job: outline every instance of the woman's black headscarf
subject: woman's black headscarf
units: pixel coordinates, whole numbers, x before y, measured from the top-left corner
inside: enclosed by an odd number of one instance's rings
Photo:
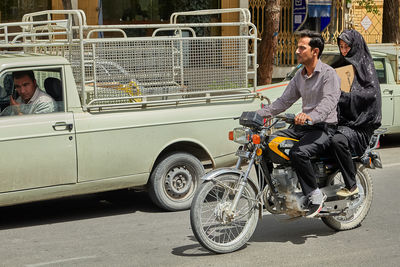
[[[352,84],[350,93],[343,92],[340,98],[338,107],[339,111],[339,124],[348,126],[352,128],[377,129],[381,124],[381,92],[378,78],[370,52],[361,34],[354,30],[345,30],[338,36],[338,46],[341,39],[352,48],[344,58],[344,61],[350,63],[356,69],[354,80]]]
[[[381,92],[378,78],[370,52],[361,34],[354,30],[345,30],[339,36],[337,40],[339,45],[341,39],[351,47],[346,56],[342,57],[341,61],[343,65],[352,64],[355,70],[354,80],[351,86],[350,93],[342,92],[338,105],[338,125],[347,127],[339,127],[339,131],[348,137],[352,146],[354,152],[361,154],[368,144],[369,138],[372,134],[374,130],[378,128],[381,124]]]

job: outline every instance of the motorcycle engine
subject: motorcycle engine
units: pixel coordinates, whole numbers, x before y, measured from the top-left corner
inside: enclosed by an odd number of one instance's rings
[[[277,184],[276,184],[278,189],[280,193],[289,192],[293,192],[297,187],[298,179],[296,173],[291,167],[278,166],[272,170],[272,177],[276,179]]]
[[[303,193],[298,185],[298,179],[296,173],[290,166],[285,166],[279,165],[273,169],[272,174],[271,174],[275,185],[279,193],[284,201],[286,209],[286,213],[290,215],[296,216],[300,215],[298,213],[303,211],[301,204],[301,198],[303,197]]]

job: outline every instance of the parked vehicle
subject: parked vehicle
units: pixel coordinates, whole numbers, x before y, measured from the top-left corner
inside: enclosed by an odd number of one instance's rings
[[[226,9],[173,13],[170,24],[150,25],[87,25],[85,14],[79,10],[51,10],[26,14],[21,22],[0,24],[0,92],[2,109],[9,105],[10,94],[13,90],[11,73],[22,70],[33,70],[40,89],[45,90],[47,78],[57,82],[59,111],[53,113],[0,117],[0,149],[1,153],[0,206],[11,205],[40,200],[126,188],[136,188],[147,189],[153,201],[159,206],[167,210],[188,209],[205,169],[231,165],[235,162],[235,146],[227,140],[226,132],[238,124],[232,118],[239,116],[242,110],[257,110],[262,103],[256,92],[256,52],[250,50],[249,41],[256,47],[257,31],[251,21],[248,9]],[[238,13],[241,20],[237,22],[184,24],[178,22],[182,17],[219,15],[223,13]],[[130,29],[145,29],[144,32],[154,31],[153,36],[129,37],[124,33]],[[237,27],[237,35],[228,36],[212,35],[211,29],[218,33],[224,27]],[[204,35],[196,35],[196,28],[208,28]],[[106,38],[96,38],[98,32],[113,35]],[[157,35],[160,31],[173,32],[174,36]],[[193,32],[190,36],[182,35],[182,31]]]
[[[204,183],[201,184],[194,197],[190,214],[191,225],[195,237],[204,248],[216,253],[227,253],[240,249],[251,238],[264,207],[272,214],[286,214],[293,218],[305,216],[306,212],[305,198],[299,185],[297,176],[290,163],[289,152],[291,148],[298,140],[275,135],[270,132],[273,127],[280,128],[286,125],[277,126],[283,121],[294,123],[294,114],[277,116],[275,121],[268,126],[263,125],[263,119],[255,112],[244,112],[240,118],[240,127],[233,130],[230,134],[232,140],[240,145],[236,153],[238,160],[235,168],[222,168],[211,171],[203,177]],[[372,137],[370,142],[370,146],[361,157],[355,157],[354,161],[357,171],[356,180],[360,193],[343,199],[337,196],[336,192],[345,186],[343,179],[333,159],[328,157],[312,159],[312,163],[317,175],[317,182],[320,189],[327,197],[322,209],[318,215],[326,225],[336,230],[348,230],[359,226],[366,216],[370,208],[372,200],[373,184],[367,168],[382,168],[379,153],[374,151],[378,144],[379,138],[384,131],[378,129]],[[250,177],[250,171],[254,165],[257,177]],[[244,163],[249,163],[243,171],[241,167]]]
[[[400,78],[396,70],[399,69],[400,64],[398,52],[399,50],[397,45],[391,44],[382,44],[380,45],[369,45],[371,53],[380,84],[382,101],[382,127],[387,128],[387,134],[400,133]],[[283,82],[257,88],[257,91],[262,92],[272,101],[281,96],[288,82],[301,67],[301,65],[297,65],[290,73],[289,72]],[[339,51],[336,46],[327,45],[320,60],[332,66],[339,58]],[[287,112],[298,114],[301,110],[301,100],[298,100]]]

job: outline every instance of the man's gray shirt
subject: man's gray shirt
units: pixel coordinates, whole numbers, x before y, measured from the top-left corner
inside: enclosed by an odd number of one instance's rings
[[[20,96],[16,100],[16,102],[20,103],[19,109],[22,114],[31,114],[50,113],[56,111],[56,104],[52,97],[47,94],[41,90],[37,87],[32,97],[27,104],[24,104]],[[3,110],[0,115],[1,116],[17,115],[18,113],[13,108],[13,106],[9,106]]]
[[[301,96],[302,100],[302,112],[310,116],[312,120],[313,124],[323,122],[333,124],[337,123],[337,104],[341,93],[340,88],[340,80],[333,68],[326,64],[318,60],[314,71],[310,77],[307,76],[304,66],[300,71],[299,70],[290,82],[281,96],[270,105],[262,109],[257,111],[262,117],[273,116],[285,111],[297,101]]]

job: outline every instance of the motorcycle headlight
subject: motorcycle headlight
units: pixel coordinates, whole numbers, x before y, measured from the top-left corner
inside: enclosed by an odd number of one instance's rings
[[[240,144],[246,144],[250,142],[251,133],[250,129],[240,128],[235,128],[230,134],[230,140]]]

